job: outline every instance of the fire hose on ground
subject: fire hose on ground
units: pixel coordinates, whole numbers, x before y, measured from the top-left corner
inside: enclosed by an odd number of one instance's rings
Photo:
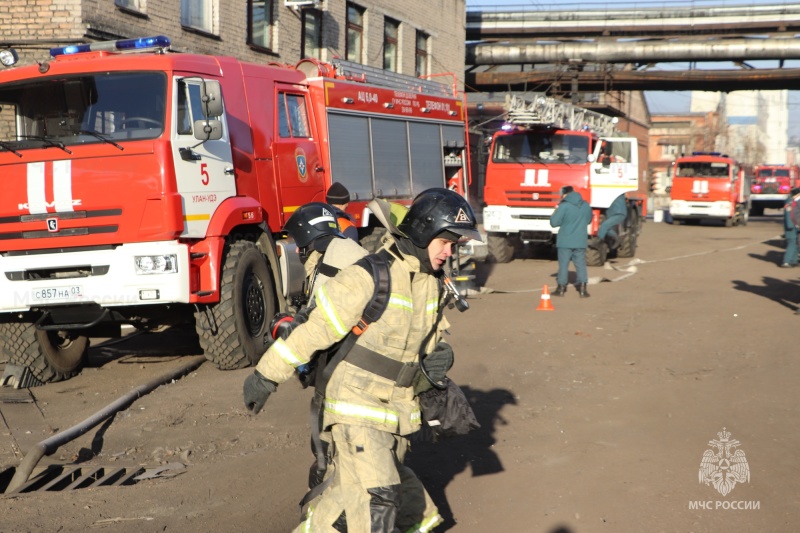
[[[45,440],[38,443],[26,454],[16,471],[5,493],[12,493],[24,485],[28,480],[31,473],[43,456],[53,454],[61,446],[84,434],[105,420],[130,406],[139,398],[151,392],[157,388],[196,369],[206,361],[205,356],[194,356],[181,366],[161,376],[141,385],[89,417],[82,422]]]

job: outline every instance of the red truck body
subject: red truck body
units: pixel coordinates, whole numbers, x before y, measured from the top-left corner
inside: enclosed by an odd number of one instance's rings
[[[0,163],[4,184],[0,207],[0,335],[12,363],[27,366],[40,381],[67,379],[85,362],[89,337],[118,335],[121,323],[144,329],[194,320],[206,356],[220,368],[236,368],[256,362],[262,353],[269,319],[295,301],[304,275],[291,243],[280,230],[293,211],[309,201],[323,201],[331,182],[341,181],[351,192],[350,210],[365,233],[375,222],[365,204],[375,196],[408,204],[417,193],[433,186],[467,191],[466,118],[462,99],[444,84],[388,73],[389,81],[374,85],[369,67],[342,62],[334,65],[305,60],[296,66],[248,64],[229,57],[139,52],[90,51],[68,54],[56,49],[52,61],[0,71]]]

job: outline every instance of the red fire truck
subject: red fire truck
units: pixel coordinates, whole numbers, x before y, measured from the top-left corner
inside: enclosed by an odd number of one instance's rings
[[[634,257],[645,212],[644,196],[638,194],[638,141],[633,137],[613,137],[615,119],[545,97],[529,102],[512,97],[508,103],[507,126],[494,134],[485,176],[483,221],[488,239],[489,254],[496,262],[509,262],[523,244],[553,245],[558,228],[551,228],[549,220],[560,200],[560,189],[571,185],[592,207],[594,217],[589,229],[590,241],[587,250],[587,265],[598,266],[604,264],[609,252],[616,252],[618,257]],[[615,230],[619,237],[615,243],[601,241],[597,236],[598,229],[606,217],[606,211],[620,195],[625,204],[626,218]]]
[[[747,185],[744,171],[734,159],[718,152],[695,152],[690,156],[681,156],[675,162],[672,183],[670,190],[670,202],[669,213],[674,223],[698,223],[703,219],[724,221],[725,226],[747,225],[750,207],[750,189]]]
[[[4,189],[0,201],[0,336],[10,363],[27,368],[41,382],[67,379],[85,363],[90,338],[119,335],[123,323],[143,330],[193,320],[207,358],[223,370],[254,364],[262,354],[269,321],[277,311],[286,309],[300,292],[304,273],[292,243],[280,233],[285,221],[297,207],[311,201],[323,201],[329,184],[338,180],[351,191],[351,210],[363,230],[375,221],[365,204],[374,197],[409,203],[415,194],[434,186],[466,191],[466,120],[463,101],[446,85],[341,61],[330,65],[305,59],[295,66],[246,64],[230,57],[165,53],[170,40],[159,37],[53,48],[51,61],[0,71],[0,162]]]
[[[798,186],[798,167],[794,165],[764,164],[755,167],[753,180],[751,186],[751,204],[750,215],[757,216],[763,215],[765,208],[781,209],[792,189]]]

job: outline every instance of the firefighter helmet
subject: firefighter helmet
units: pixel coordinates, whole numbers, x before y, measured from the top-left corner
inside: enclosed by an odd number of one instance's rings
[[[419,194],[414,200],[405,216],[397,228],[404,235],[416,246],[420,248],[426,248],[431,241],[442,233],[446,233],[450,237],[481,240],[481,236],[477,230],[477,222],[472,209],[466,199],[452,190],[441,188],[431,188]]]
[[[312,202],[302,206],[295,211],[286,223],[283,228],[295,242],[299,249],[306,248],[315,240],[321,237],[330,235],[344,238],[337,224],[334,210],[330,205],[320,202]]]

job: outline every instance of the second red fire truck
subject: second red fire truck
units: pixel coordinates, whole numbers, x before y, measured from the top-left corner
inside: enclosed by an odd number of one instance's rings
[[[571,185],[593,208],[593,220],[588,230],[590,237],[586,263],[591,266],[603,265],[609,252],[614,252],[620,257],[634,257],[645,214],[644,196],[639,194],[638,139],[631,137],[614,136],[615,119],[542,96],[530,103],[513,96],[508,103],[508,126],[494,134],[485,176],[483,222],[488,238],[489,255],[497,262],[510,262],[523,244],[553,246],[558,228],[550,227],[549,220],[560,200],[560,189]],[[598,229],[612,203],[622,195],[628,215],[616,231],[619,237],[612,251],[608,243],[597,238]]]

